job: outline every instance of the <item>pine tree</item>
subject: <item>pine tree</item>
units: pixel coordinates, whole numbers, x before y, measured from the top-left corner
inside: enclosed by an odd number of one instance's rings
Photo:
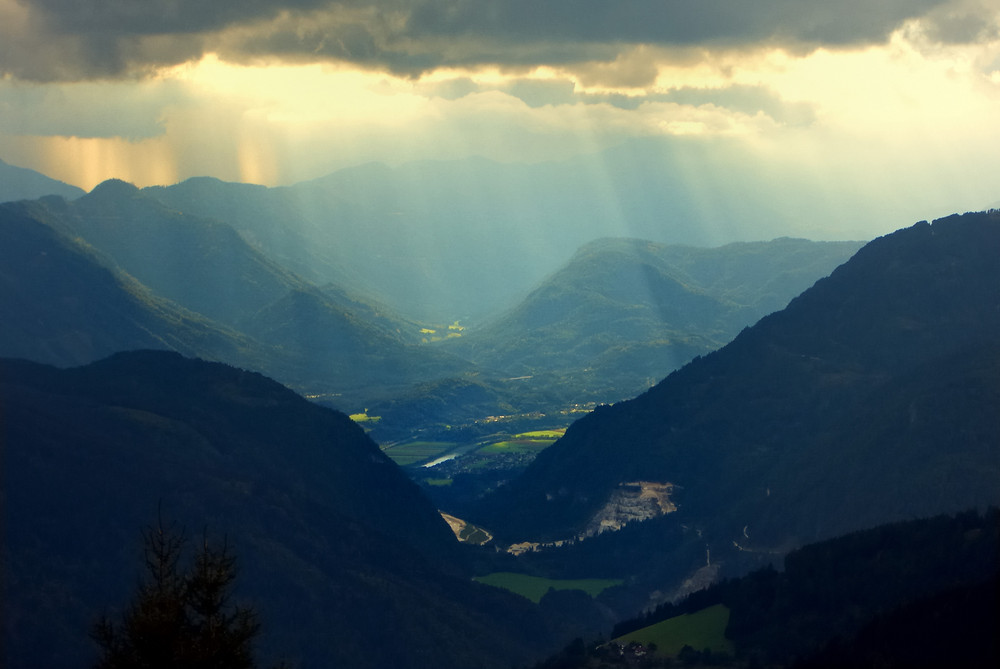
[[[225,541],[214,546],[205,538],[187,569],[181,569],[186,542],[183,533],[164,526],[162,522],[143,531],[145,577],[140,584],[134,599],[123,614],[121,622],[117,625],[105,615],[94,627],[92,635],[102,651],[94,669],[251,669],[254,665],[251,645],[259,630],[256,614],[252,608],[230,604],[231,591],[236,575],[236,562]]]

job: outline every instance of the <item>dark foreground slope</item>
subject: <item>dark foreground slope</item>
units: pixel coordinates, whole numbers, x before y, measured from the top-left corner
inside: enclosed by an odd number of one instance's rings
[[[713,665],[693,635],[702,630],[677,627],[683,616],[723,607],[729,612],[723,633],[730,644],[728,666],[865,667],[996,667],[1000,661],[1000,591],[996,590],[1000,567],[1000,514],[995,507],[984,514],[968,512],[889,524],[808,545],[786,555],[782,571],[770,566],[735,579],[727,579],[675,603],[665,603],[639,617],[616,625],[611,637],[644,642],[668,639],[672,649],[658,648],[659,667],[665,655],[674,655],[685,645],[692,646],[681,654],[688,664],[700,655],[704,664]],[[622,666],[609,661],[609,652],[599,646],[575,658],[565,651],[536,667],[589,667]],[[663,628],[673,626],[674,634],[664,637]]]
[[[4,493],[4,667],[83,666],[94,654],[86,633],[98,614],[127,602],[141,567],[140,528],[155,522],[158,507],[194,534],[226,535],[240,562],[237,597],[254,603],[262,617],[262,658],[285,656],[302,666],[403,667],[511,666],[539,648],[545,630],[528,606],[501,592],[468,581],[452,533],[413,483],[344,415],[315,405],[261,375],[163,352],[122,353],[89,366],[65,370],[19,361],[4,361],[0,367]]]
[[[673,482],[678,511],[649,526],[666,534],[666,526],[697,533],[697,543],[717,557],[779,554],[803,542],[897,519],[1000,502],[1000,352],[1000,218],[995,214],[969,214],[917,225],[871,242],[831,275],[715,353],[694,361],[636,399],[598,410],[573,425],[564,438],[541,454],[524,475],[488,500],[477,520],[513,539],[566,537],[579,531],[622,481]]]

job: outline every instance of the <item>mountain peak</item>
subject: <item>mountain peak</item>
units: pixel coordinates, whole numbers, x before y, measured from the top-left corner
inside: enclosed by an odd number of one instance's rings
[[[131,197],[140,192],[135,185],[117,178],[111,178],[99,184],[88,194],[88,198],[92,198],[97,197],[102,198]]]

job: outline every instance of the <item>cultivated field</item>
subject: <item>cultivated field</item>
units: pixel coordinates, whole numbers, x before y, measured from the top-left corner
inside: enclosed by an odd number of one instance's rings
[[[714,652],[733,653],[732,643],[726,638],[724,633],[729,620],[729,609],[721,603],[691,614],[681,615],[641,629],[618,638],[614,640],[626,644],[636,640],[645,645],[656,644],[658,654],[674,656],[686,645],[698,651],[708,649]]]

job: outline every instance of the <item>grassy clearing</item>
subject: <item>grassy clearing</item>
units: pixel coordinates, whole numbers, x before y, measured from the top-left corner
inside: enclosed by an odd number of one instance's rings
[[[579,579],[575,580],[565,579],[550,579],[508,572],[497,572],[485,576],[473,578],[478,582],[508,590],[524,597],[536,603],[551,589],[560,590],[582,590],[592,597],[599,595],[604,589],[623,583],[621,579]]]
[[[691,614],[680,615],[620,637],[616,641],[626,643],[637,641],[646,645],[655,642],[659,655],[675,656],[686,644],[696,650],[701,651],[707,648],[714,652],[734,653],[732,643],[725,636],[725,630],[729,620],[729,610],[726,606],[719,604]]]
[[[453,479],[449,478],[427,478],[429,479],[424,479],[424,483],[431,486],[435,486],[442,487],[449,486],[453,484]]]
[[[422,327],[419,331],[420,334],[425,336],[421,338],[421,342],[425,344],[461,337],[465,329],[465,326],[460,325],[460,321],[456,321],[450,325],[445,326],[437,325],[433,327]]]
[[[486,455],[512,454],[515,453],[537,453],[552,444],[555,440],[527,439],[514,439],[499,442],[485,446],[477,451],[479,454]]]
[[[383,450],[387,455],[400,466],[406,466],[439,456],[450,449],[454,448],[456,444],[448,442],[416,441],[403,444],[394,445]]]
[[[515,435],[515,439],[549,440],[552,441],[559,439],[565,434],[566,430],[565,428],[558,428],[560,429],[531,431]]]
[[[497,442],[480,448],[477,452],[482,455],[521,454],[537,454],[552,444],[565,433],[565,429],[556,429],[552,430],[542,430],[525,432],[516,435],[511,439]]]

